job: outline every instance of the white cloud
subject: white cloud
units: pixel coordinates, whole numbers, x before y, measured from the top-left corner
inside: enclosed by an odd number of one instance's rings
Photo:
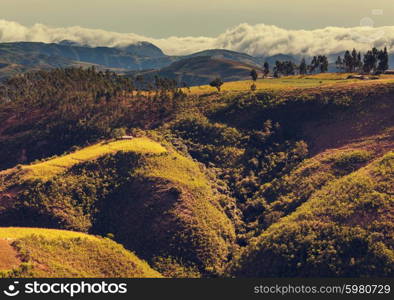
[[[365,51],[373,46],[382,47],[386,45],[391,48],[394,41],[394,26],[377,28],[369,27],[357,27],[351,28],[329,27],[323,29],[311,30],[287,30],[272,26],[262,24],[253,26],[246,24],[242,24],[229,30],[217,37],[215,45],[219,47],[240,51],[256,55],[273,55],[279,53],[301,55],[305,54],[310,55],[323,53],[324,54],[330,54],[354,48]]]
[[[91,46],[106,46],[110,47],[123,46],[141,41],[148,41],[158,46],[167,54],[175,55],[188,54],[206,49],[219,48],[243,52],[253,55],[272,55],[281,53],[286,54],[301,55],[330,54],[354,48],[364,51],[374,46],[381,47],[388,45],[390,52],[394,52],[394,26],[378,27],[356,27],[352,28],[330,27],[314,30],[287,30],[275,26],[260,24],[256,25],[242,24],[230,29],[216,37],[173,37],[158,39],[146,37],[132,33],[119,33],[100,30],[83,28],[78,26],[62,28],[54,28],[40,24],[29,27],[24,26],[18,23],[4,20],[0,20],[0,42],[13,42],[20,41],[43,42],[47,43],[68,40]]]

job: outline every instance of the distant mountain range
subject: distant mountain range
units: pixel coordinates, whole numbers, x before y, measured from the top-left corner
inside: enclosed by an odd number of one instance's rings
[[[60,59],[61,65],[72,65],[76,63],[85,63],[99,65],[108,68],[124,70],[139,70],[155,68],[160,68],[169,65],[174,59],[165,55],[160,49],[149,43],[140,43],[119,49],[115,48],[100,47],[94,48],[76,45],[66,41],[59,44],[31,43],[32,42],[14,43],[4,43],[0,44],[0,62],[3,64],[16,64],[29,67],[37,66],[36,60],[40,58],[40,63],[45,62],[46,65],[58,67]]]
[[[198,57],[210,57],[214,59],[223,59],[230,60],[241,63],[260,68],[262,67],[265,61],[260,57],[254,57],[247,54],[228,50],[220,49],[213,49],[211,50],[207,50],[199,52],[189,55],[183,57],[183,59],[188,59]]]
[[[241,80],[249,77],[250,70],[254,68],[258,70],[263,67],[264,62],[268,62],[272,68],[276,60],[288,60],[298,63],[301,58],[283,54],[266,57],[256,57],[243,53],[220,49],[207,50],[184,56],[166,56],[161,49],[148,42],[141,42],[120,48],[99,47],[95,48],[65,40],[58,43],[51,44],[30,42],[0,43],[0,80],[7,78],[19,73],[44,69],[78,66],[84,67],[95,66],[99,69],[106,69],[131,76],[139,74],[150,78],[156,75],[176,79],[191,85],[207,84],[213,77],[220,76],[224,81]],[[329,71],[335,71],[335,65],[331,63]],[[390,62],[394,63],[394,58],[392,54]],[[334,56],[330,56],[330,60],[334,61]]]
[[[227,58],[223,56],[200,56],[196,55],[185,58],[171,64],[171,65],[159,70],[151,70],[143,72],[129,72],[128,76],[133,77],[137,75],[141,75],[145,82],[152,82],[155,76],[166,78],[173,79],[180,83],[181,85],[194,86],[207,84],[217,77],[219,77],[224,81],[232,81],[245,80],[250,78],[250,73],[252,69],[262,72],[259,65],[255,64],[250,64]]]

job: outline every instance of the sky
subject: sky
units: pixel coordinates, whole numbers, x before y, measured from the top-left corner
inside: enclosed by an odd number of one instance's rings
[[[387,46],[390,52],[394,54],[394,6],[391,0],[237,0],[57,0],[0,0],[0,42],[15,42],[24,41],[49,43],[69,40],[93,47],[101,46],[120,47],[141,41],[148,41],[161,48],[166,54],[177,55],[188,54],[206,49],[221,48],[257,55],[292,54],[301,56],[321,54],[334,54],[346,50],[356,48],[361,51],[369,50],[373,46],[381,48]]]
[[[141,35],[157,38],[172,36],[204,36],[211,37],[219,35],[227,29],[242,23],[275,25],[285,29],[317,29],[329,26],[352,27],[359,25],[362,20],[367,17],[372,18],[377,26],[393,25],[394,7],[392,0],[326,0],[322,1],[314,0],[0,0],[0,19],[15,21],[23,25],[30,26],[36,23],[40,23],[55,27],[65,27],[78,25],[82,27],[93,28],[126,33],[132,32]],[[371,13],[375,9],[383,10],[383,15],[376,16]]]

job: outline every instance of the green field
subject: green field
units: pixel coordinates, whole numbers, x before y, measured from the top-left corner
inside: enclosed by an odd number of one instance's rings
[[[260,79],[255,82],[256,86],[256,91],[273,90],[286,90],[307,88],[311,88],[333,86],[339,86],[342,84],[365,84],[365,82],[357,79],[347,79],[350,74],[346,73],[325,73],[323,74],[311,75],[299,76],[301,75],[284,77],[272,79]],[[243,81],[225,82],[222,88],[222,92],[245,92],[250,91],[250,88],[253,82],[249,80],[247,81]],[[208,85],[201,86],[190,87],[190,94],[203,94],[215,92],[216,89]],[[382,75],[379,80],[372,82],[394,82],[394,76],[388,75]]]
[[[144,154],[150,153],[154,154],[165,153],[166,149],[159,144],[147,138],[137,138],[130,140],[125,140],[110,142],[102,142],[82,149],[67,155],[48,160],[43,162],[27,166],[23,166],[22,169],[26,172],[23,177],[25,179],[30,178],[39,178],[45,180],[63,172],[74,165],[86,161],[92,160],[105,155],[121,151],[128,152],[132,152]]]
[[[17,239],[26,237],[34,234],[37,235],[41,235],[48,239],[56,239],[60,237],[65,238],[85,238],[93,240],[98,240],[99,238],[94,236],[78,232],[72,231],[63,230],[59,230],[40,228],[33,228],[11,227],[0,228],[0,239]]]

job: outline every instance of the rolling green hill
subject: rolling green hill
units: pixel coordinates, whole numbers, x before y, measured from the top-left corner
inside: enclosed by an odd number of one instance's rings
[[[18,43],[4,43],[0,44],[0,57],[2,60],[16,58],[26,55],[40,55],[49,59],[58,57],[72,61],[76,61],[105,66],[109,68],[130,69],[147,69],[160,67],[172,59],[163,54],[161,50],[149,43],[142,43],[133,45],[123,48],[117,48],[97,47],[95,48],[64,43],[54,44],[20,42]],[[25,61],[20,62],[25,64]]]
[[[0,202],[3,207],[0,212],[0,219],[2,224],[39,227],[45,223],[45,227],[58,228],[103,234],[115,234],[115,239],[134,251],[140,256],[152,262],[158,260],[173,259],[186,266],[194,267],[204,273],[221,272],[235,237],[233,226],[225,214],[212,190],[206,177],[199,168],[198,164],[176,152],[146,138],[136,138],[131,140],[103,143],[86,148],[64,156],[17,169],[7,171],[0,175],[4,184],[11,183],[9,187],[5,186],[0,193]]]
[[[208,84],[215,78],[220,77],[224,82],[244,80],[250,78],[250,73],[252,69],[261,70],[251,60],[249,64],[235,60],[228,59],[220,56],[205,56],[195,55],[173,63],[169,66],[156,71],[156,70],[141,72],[137,72],[138,76],[143,76],[144,80],[148,82],[153,81],[156,76],[163,78],[173,79],[190,86],[196,86]],[[135,71],[132,76],[135,76]]]
[[[127,278],[158,278],[163,277],[145,262],[141,260],[133,254],[111,240],[69,231],[34,228],[0,228],[0,250],[3,254],[0,260],[0,277],[21,277],[68,278],[91,277],[98,278],[107,277],[112,278],[116,277]]]
[[[393,188],[394,176],[394,152],[389,152],[366,166],[340,179],[334,179],[312,194],[307,202],[300,206],[295,212],[273,224],[263,233],[250,243],[238,259],[234,261],[231,271],[235,276],[260,277],[281,277],[283,273],[287,276],[327,277],[394,276],[394,252],[392,247],[394,208]],[[335,165],[342,164],[355,169],[354,161],[368,161],[366,155],[354,152],[336,158]],[[316,175],[311,175],[306,178],[307,180]]]
[[[168,65],[176,59],[169,56],[164,55],[160,49],[149,43],[144,42],[121,48],[98,47],[94,48],[63,41],[58,44],[35,43],[31,42],[5,43],[0,43],[0,80],[12,77],[17,74],[45,69],[49,69],[71,67],[85,67],[94,66],[99,70],[109,69],[121,73],[128,70],[158,69]]]
[[[210,49],[212,50],[208,50],[202,51],[185,56],[184,58],[203,57],[210,57],[214,59],[219,59],[230,60],[243,64],[252,66],[259,69],[263,66],[264,62],[261,58],[257,58],[244,53],[221,49]]]
[[[22,167],[22,179],[40,179],[45,180],[53,177],[80,163],[96,159],[102,156],[119,152],[119,151],[140,153],[145,154],[159,154],[167,152],[162,146],[146,138],[134,138],[136,139],[111,142],[104,142],[84,148],[68,155],[31,165]]]
[[[225,83],[220,94],[210,87],[197,87],[189,90],[167,87],[150,92],[133,91],[125,78],[110,74],[98,73],[91,69],[44,72],[12,80],[0,89],[0,228],[12,226],[62,229],[110,237],[148,263],[156,271],[166,277],[315,277],[376,277],[393,275],[393,217],[394,81],[392,76],[385,75],[372,80],[348,79],[348,74],[324,74],[259,80],[255,92],[250,91],[251,80]],[[43,240],[32,238],[28,241],[21,239],[20,246],[38,249]],[[203,57],[195,57],[203,69],[209,60],[213,68],[224,61]],[[131,139],[117,140],[111,139],[118,131],[130,135]],[[90,240],[74,246],[83,251],[91,247]],[[88,276],[94,272],[86,267],[86,272],[74,276]],[[4,248],[6,252],[19,251],[17,246]],[[18,260],[10,258],[6,263],[11,264]],[[102,257],[111,257],[111,253],[105,252]]]
[[[217,76],[222,76],[225,81],[247,80],[249,73],[242,69],[261,69],[265,61],[269,61],[272,67],[276,59],[296,61],[292,56],[278,55],[264,58],[251,56],[244,53],[220,49],[207,50],[183,56],[169,56],[164,54],[161,49],[148,42],[141,42],[122,47],[113,48],[107,47],[90,47],[66,40],[58,43],[19,42],[11,43],[0,43],[0,81],[18,74],[46,69],[73,67],[87,67],[94,66],[99,70],[110,70],[122,74],[127,74],[131,76],[144,75],[146,80],[152,80],[156,74],[171,79],[180,79],[179,83],[185,83],[189,86],[199,85],[208,83]]]

